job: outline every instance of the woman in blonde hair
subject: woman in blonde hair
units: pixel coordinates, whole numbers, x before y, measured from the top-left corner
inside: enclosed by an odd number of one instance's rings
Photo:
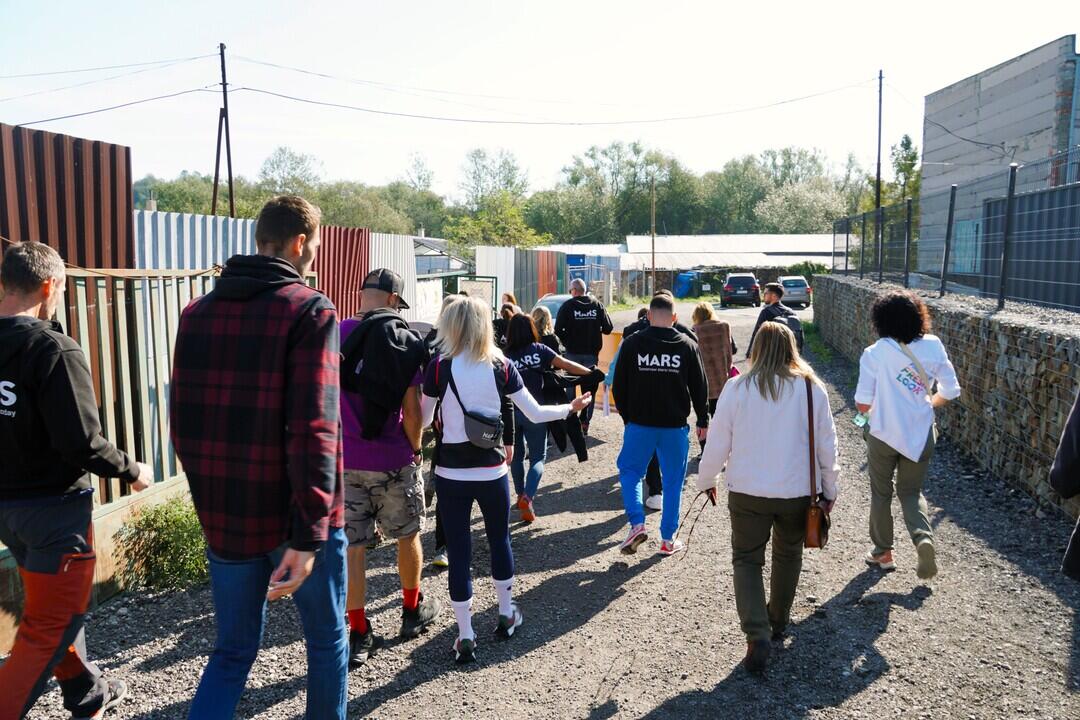
[[[440,514],[445,529],[449,566],[449,588],[459,632],[454,648],[457,663],[475,660],[475,635],[472,627],[471,536],[470,517],[474,501],[480,505],[490,548],[492,573],[499,606],[499,620],[495,632],[498,637],[509,640],[524,620],[512,597],[514,566],[509,533],[510,494],[506,464],[514,449],[514,405],[534,424],[559,420],[586,407],[592,399],[586,394],[571,404],[540,406],[528,391],[514,365],[506,360],[495,344],[489,304],[476,298],[463,298],[446,306],[439,321],[437,348],[440,355],[427,369],[421,404],[425,426],[433,422],[436,405],[440,404],[442,433],[435,453],[435,478]]]
[[[811,367],[798,355],[794,333],[781,323],[767,322],[760,327],[751,351],[749,372],[728,381],[718,402],[699,469],[698,488],[715,497],[716,482],[724,466],[732,530],[731,541],[737,611],[748,643],[745,665],[752,672],[763,672],[771,650],[770,640],[781,637],[788,623],[800,575],[807,509],[812,502],[820,502],[828,513],[837,498],[839,469],[835,430],[828,395]],[[809,394],[813,399],[814,454],[819,482],[810,493]],[[772,538],[772,564],[769,599],[767,603],[761,575],[770,534]]]
[[[710,416],[715,413],[718,398],[729,377],[737,347],[732,337],[729,324],[717,318],[711,304],[703,302],[697,305],[693,312],[693,330],[698,338],[698,346],[706,373],[709,389],[709,404]]]
[[[558,354],[562,354],[562,349],[558,337],[554,334],[553,319],[550,310],[546,307],[542,305],[538,305],[533,310],[531,314],[539,337],[539,342],[545,345]]]

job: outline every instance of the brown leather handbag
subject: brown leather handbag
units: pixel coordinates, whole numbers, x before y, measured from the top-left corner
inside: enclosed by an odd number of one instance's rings
[[[810,475],[810,505],[806,512],[806,522],[804,548],[824,548],[828,541],[831,522],[829,515],[818,503],[818,497],[816,477],[817,473],[814,422],[814,406],[812,392],[812,382],[809,377],[805,377],[808,413],[809,445]]]

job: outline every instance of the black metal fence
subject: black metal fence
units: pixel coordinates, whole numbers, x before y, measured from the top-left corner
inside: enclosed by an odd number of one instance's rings
[[[1006,299],[1080,311],[1080,146],[1041,161],[1011,165],[1008,169],[935,193],[835,221],[832,272],[856,275],[878,281],[896,282],[909,287],[997,298],[1000,308]]]

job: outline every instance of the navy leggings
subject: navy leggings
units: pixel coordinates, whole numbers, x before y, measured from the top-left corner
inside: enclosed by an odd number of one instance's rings
[[[458,602],[469,600],[472,596],[471,561],[472,542],[471,525],[471,514],[474,501],[478,503],[483,517],[490,550],[492,575],[494,580],[506,580],[514,577],[514,565],[509,532],[510,497],[507,476],[488,481],[462,481],[447,479],[436,475],[436,492],[439,499],[438,511],[444,527],[449,564],[449,592],[452,600]]]

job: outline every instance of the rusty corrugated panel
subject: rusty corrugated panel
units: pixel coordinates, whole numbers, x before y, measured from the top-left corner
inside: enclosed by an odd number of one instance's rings
[[[131,268],[135,266],[132,221],[131,155],[128,147],[25,128],[0,124],[0,235],[14,241],[41,241],[53,246],[69,264],[91,268]]]
[[[317,254],[313,269],[317,276],[319,289],[327,295],[337,308],[339,319],[350,317],[358,311],[360,306],[360,287],[369,267],[371,236],[370,230],[363,228],[348,228],[336,226],[323,226],[320,230],[321,244]]]

